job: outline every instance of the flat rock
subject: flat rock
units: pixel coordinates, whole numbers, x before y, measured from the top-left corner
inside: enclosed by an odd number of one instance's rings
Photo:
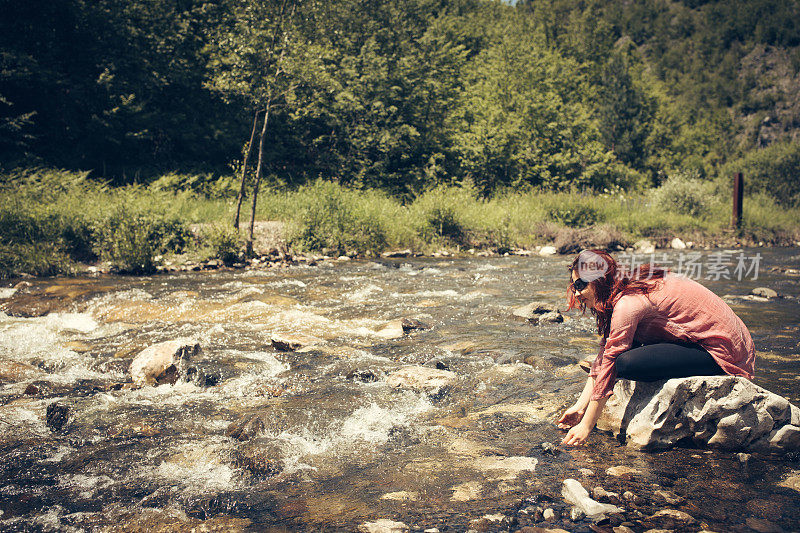
[[[632,478],[636,476],[641,475],[641,471],[631,467],[623,466],[614,466],[610,467],[606,470],[606,474],[612,476],[617,477],[628,478]]]
[[[668,520],[683,524],[691,524],[695,522],[695,519],[690,515],[682,511],[670,509],[665,509],[657,512],[649,518],[651,520],[655,520],[668,519]]]
[[[405,388],[419,391],[423,391],[430,394],[437,394],[445,387],[450,385],[456,380],[457,374],[451,371],[437,369],[428,367],[411,365],[401,368],[388,374],[386,382],[390,387],[399,388]]]
[[[15,361],[0,361],[0,383],[9,383],[21,381],[30,377],[44,373],[37,368],[27,363]]]
[[[156,344],[142,350],[133,360],[130,367],[130,373],[134,384],[140,386],[151,385],[155,386],[167,383],[173,384],[180,378],[186,376],[187,362],[200,353],[200,344],[195,340],[183,338]]]
[[[373,522],[367,522],[359,525],[358,530],[359,533],[399,533],[408,531],[408,526],[402,522],[398,522],[386,519],[380,519]]]
[[[388,340],[402,337],[404,335],[416,330],[423,330],[430,329],[431,326],[416,319],[410,318],[401,318],[389,322],[376,332],[378,336]]]
[[[512,316],[518,319],[538,322],[538,317],[543,314],[553,311],[553,307],[544,303],[534,301],[520,307],[514,308],[512,311]]]
[[[746,523],[749,528],[759,533],[783,533],[784,531],[781,527],[774,523],[769,521],[769,520],[752,517],[748,517],[746,520]]]
[[[630,446],[649,449],[665,449],[685,438],[697,444],[733,451],[754,451],[777,454],[800,450],[800,410],[784,398],[755,385],[744,378],[732,376],[701,376],[646,383],[619,379],[597,425],[598,429],[611,431]]]
[[[758,287],[753,289],[750,293],[751,295],[769,299],[778,298],[778,293],[774,290],[770,288],[764,287]]]
[[[293,352],[320,342],[320,339],[313,337],[303,335],[289,334],[273,334],[271,337],[271,344],[274,349],[285,352]]]
[[[558,252],[555,246],[547,245],[549,246],[544,246],[539,250],[538,254],[541,256],[547,256],[554,255]]]

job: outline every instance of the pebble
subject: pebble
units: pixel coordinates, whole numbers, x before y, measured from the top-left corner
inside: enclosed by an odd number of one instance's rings
[[[614,527],[613,526],[612,531],[615,533],[634,533],[634,530],[626,526],[622,525]]]
[[[737,456],[738,459],[741,464],[746,465],[752,455],[745,453],[738,453]]]
[[[555,513],[553,509],[552,508],[548,508],[544,510],[543,515],[544,520],[548,521],[552,521],[555,517]]]
[[[627,478],[632,478],[633,476],[640,475],[641,471],[631,467],[623,466],[615,466],[607,469],[606,474],[611,476]]]
[[[655,519],[666,518],[671,519],[677,522],[688,524],[694,523],[696,521],[692,516],[685,512],[671,509],[665,509],[657,512],[649,518],[652,520]]]
[[[633,493],[629,491],[625,491],[622,496],[624,500],[632,502],[636,502],[640,498]]]
[[[618,493],[612,492],[607,491],[601,487],[597,486],[592,491],[592,498],[599,501],[610,503],[620,503],[620,497]]]
[[[582,468],[578,471],[580,472],[582,476],[590,476],[594,475],[594,471],[590,469],[586,468]]]
[[[684,502],[686,500],[673,492],[665,490],[656,490],[654,494],[662,498],[671,505],[678,505]]]
[[[746,522],[747,526],[752,529],[759,533],[783,533],[784,530],[779,526],[768,520],[752,517],[747,517]]]
[[[574,522],[576,522],[584,518],[585,517],[585,513],[580,509],[576,507],[572,507],[570,511],[570,520]]]

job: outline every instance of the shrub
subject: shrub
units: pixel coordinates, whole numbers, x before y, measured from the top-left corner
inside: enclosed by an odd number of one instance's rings
[[[210,226],[204,229],[202,235],[202,242],[209,251],[208,256],[222,260],[226,264],[231,264],[239,260],[242,250],[242,240],[238,231],[232,227],[218,223]]]
[[[548,213],[548,218],[553,221],[571,227],[586,227],[595,224],[600,218],[598,211],[592,207],[584,205],[568,205],[566,206],[558,206],[550,209]]]
[[[187,231],[180,222],[161,218],[157,215],[141,211],[133,211],[123,203],[95,226],[95,248],[100,258],[111,263],[121,273],[140,274],[154,272],[157,263],[156,256],[168,251],[181,251],[186,241]]]
[[[742,172],[745,180],[745,191],[749,194],[760,192],[768,193],[777,203],[787,206],[797,205],[800,201],[800,141],[779,143],[751,152],[739,159],[726,164],[723,168],[721,175],[730,177],[735,172]]]
[[[650,191],[650,199],[654,207],[680,214],[701,217],[708,215],[712,210],[717,200],[713,193],[713,185],[698,178],[696,174],[683,172],[672,175],[660,186]]]
[[[387,241],[386,231],[381,217],[375,208],[380,208],[380,200],[383,196],[375,192],[363,194],[359,191],[346,189],[334,182],[319,181],[298,191],[299,214],[291,220],[288,242],[299,249],[339,254],[363,254],[369,251],[379,251],[385,248]]]
[[[419,196],[412,204],[411,211],[418,233],[423,241],[434,244],[464,246],[469,244],[469,222],[467,218],[467,211],[478,203],[475,191],[468,187],[453,187],[439,186]]]

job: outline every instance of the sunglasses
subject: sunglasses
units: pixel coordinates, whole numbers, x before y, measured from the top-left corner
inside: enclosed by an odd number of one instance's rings
[[[584,290],[589,284],[590,283],[586,281],[581,278],[577,278],[570,284],[572,288],[575,293],[578,293]]]

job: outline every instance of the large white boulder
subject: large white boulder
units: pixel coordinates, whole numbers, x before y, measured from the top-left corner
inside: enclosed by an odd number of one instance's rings
[[[130,367],[130,373],[134,384],[140,386],[150,385],[173,384],[181,377],[186,377],[186,363],[192,358],[198,355],[201,351],[199,343],[192,339],[181,338],[156,344],[142,350],[133,360]]]
[[[746,378],[727,376],[716,376],[680,378],[649,383],[619,380],[597,424],[598,429],[611,431],[630,446],[654,449],[666,448],[683,439],[702,445],[729,450],[744,450],[779,454],[800,449],[800,409],[782,397],[755,385]]]

